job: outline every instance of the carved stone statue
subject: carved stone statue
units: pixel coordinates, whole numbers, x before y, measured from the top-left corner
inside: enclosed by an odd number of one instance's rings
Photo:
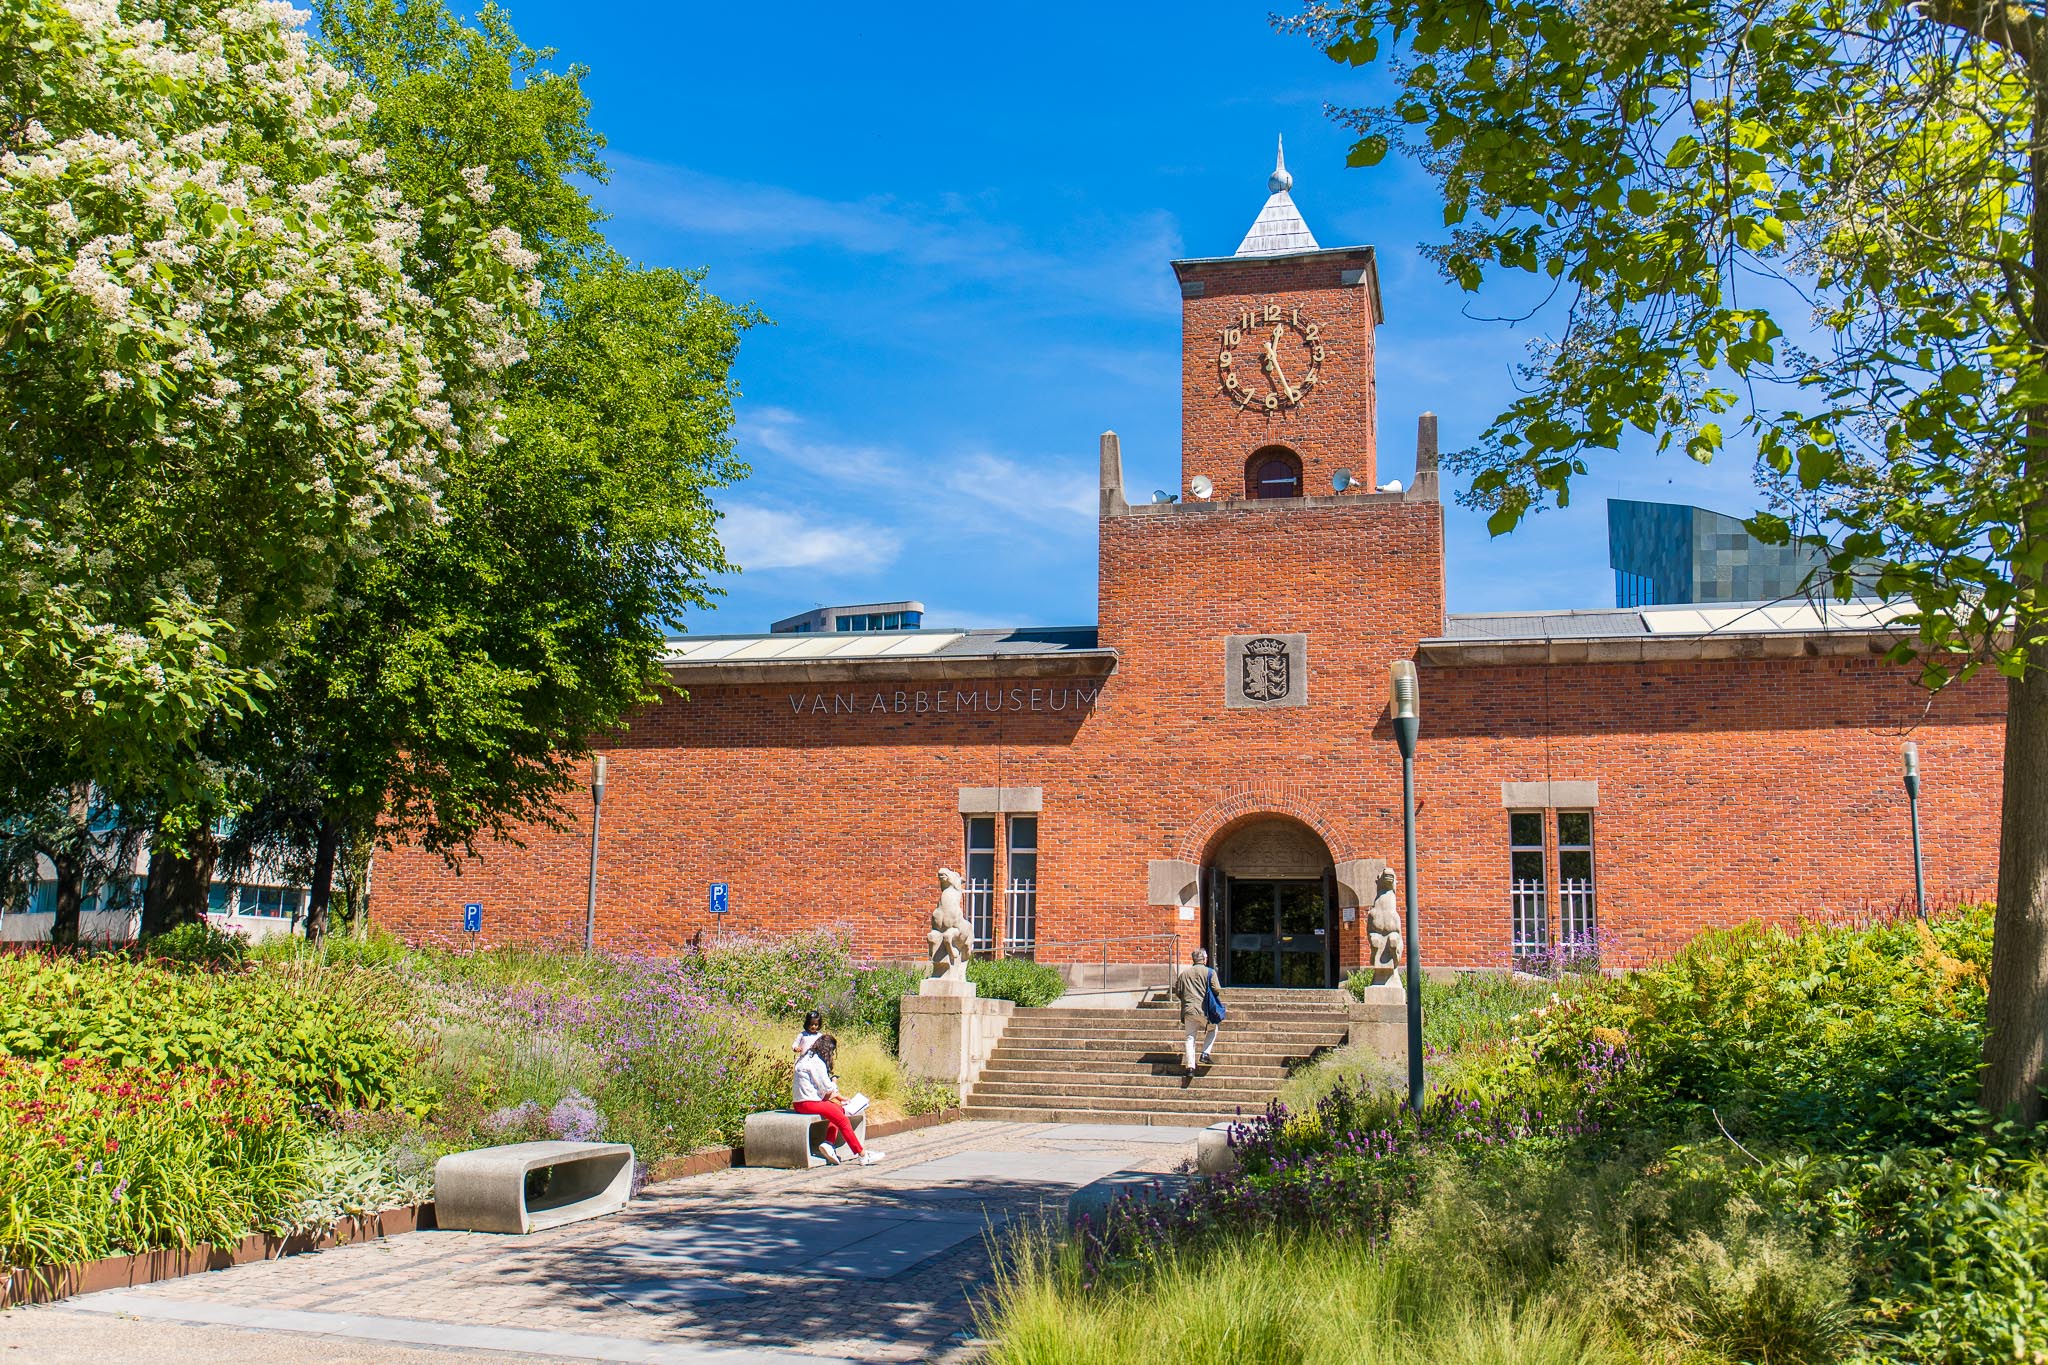
[[[942,868],[938,874],[941,887],[939,902],[931,916],[931,929],[927,936],[931,957],[931,978],[965,982],[965,965],[971,956],[971,931],[961,909],[962,881],[954,871]]]
[[[1371,952],[1370,964],[1374,970],[1374,984],[1379,984],[1389,978],[1400,957],[1403,941],[1403,917],[1394,895],[1395,875],[1389,868],[1381,871],[1377,880],[1377,894],[1368,912],[1366,925]]]

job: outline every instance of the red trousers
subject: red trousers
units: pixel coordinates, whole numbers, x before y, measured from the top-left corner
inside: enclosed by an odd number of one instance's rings
[[[790,1107],[797,1112],[825,1118],[833,1142],[837,1145],[844,1145],[857,1155],[862,1153],[863,1149],[856,1134],[854,1125],[840,1105],[830,1101],[797,1101]]]

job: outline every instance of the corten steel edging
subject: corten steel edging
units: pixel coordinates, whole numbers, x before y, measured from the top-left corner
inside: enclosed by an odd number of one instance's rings
[[[1107,677],[1119,662],[1113,649],[1052,654],[989,655],[900,658],[765,660],[746,662],[708,661],[699,665],[684,661],[663,664],[668,680],[679,685],[740,685],[797,683],[880,683],[898,681],[948,681]]]
[[[136,1286],[378,1238],[435,1228],[434,1207],[432,1201],[364,1216],[346,1218],[325,1232],[282,1236],[253,1232],[231,1246],[202,1246],[122,1255],[74,1265],[9,1269],[0,1281],[0,1308],[53,1301],[75,1295]]]
[[[1579,637],[1516,639],[1425,639],[1417,645],[1416,660],[1436,667],[1483,667],[1546,664],[1653,663],[1716,660],[1780,660],[1831,657],[1880,657],[1910,635],[1888,631],[1838,631],[1830,632],[1746,632],[1699,636]]]

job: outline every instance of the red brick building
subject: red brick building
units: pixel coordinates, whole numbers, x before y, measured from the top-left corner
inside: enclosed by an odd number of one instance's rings
[[[1174,262],[1184,300],[1182,489],[1177,503],[1128,504],[1114,434],[1101,438],[1099,621],[1080,628],[691,637],[674,642],[667,671],[680,694],[646,709],[605,749],[609,766],[595,921],[600,945],[679,948],[700,932],[850,925],[864,954],[919,955],[941,865],[966,873],[979,942],[997,952],[1031,946],[1044,961],[1157,963],[1206,942],[1229,984],[1333,985],[1363,957],[1363,915],[1381,865],[1401,861],[1400,766],[1385,709],[1390,661],[1413,658],[1420,670],[1418,885],[1424,966],[1487,966],[1592,935],[1612,966],[1650,961],[1705,926],[1746,916],[1795,917],[1897,903],[1913,886],[1900,743],[1918,741],[1928,784],[1921,811],[1929,892],[1940,899],[1987,895],[1995,883],[2003,688],[1987,680],[1928,697],[1911,671],[1884,663],[1886,610],[1781,606],[1448,616],[1433,417],[1423,415],[1408,485],[1380,488],[1373,355],[1382,314],[1372,249],[1317,247],[1275,173],[1272,197],[1236,255]],[[373,909],[379,922],[414,937],[453,935],[467,903],[482,903],[492,940],[581,937],[589,853],[589,802],[570,802],[583,826],[532,833],[456,871],[410,849],[379,858]],[[712,914],[713,884],[725,886],[727,913]]]

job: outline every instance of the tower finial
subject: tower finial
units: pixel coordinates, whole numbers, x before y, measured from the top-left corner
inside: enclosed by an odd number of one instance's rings
[[[1276,167],[1269,177],[1269,192],[1277,194],[1290,190],[1293,182],[1292,177],[1286,169],[1284,159],[1284,138],[1276,138]]]

